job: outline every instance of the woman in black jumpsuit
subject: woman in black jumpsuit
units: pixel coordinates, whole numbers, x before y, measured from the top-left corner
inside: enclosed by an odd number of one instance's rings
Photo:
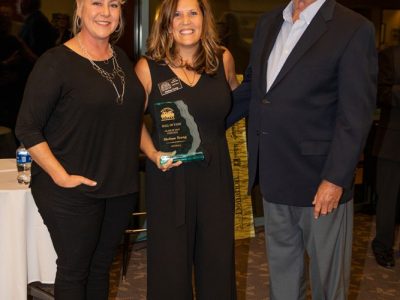
[[[216,45],[214,29],[211,23],[209,6],[206,1],[188,0],[166,0],[161,6],[158,19],[149,38],[147,58],[141,58],[136,67],[136,71],[148,95],[147,108],[154,122],[157,112],[153,109],[156,102],[182,100],[187,106],[197,125],[201,140],[201,146],[206,158],[202,161],[160,164],[160,157],[163,153],[159,151],[158,131],[154,130],[151,138],[145,127],[142,133],[141,148],[149,158],[146,165],[146,195],[148,218],[148,299],[178,300],[191,299],[195,289],[196,299],[213,300],[225,300],[236,299],[234,257],[234,205],[233,184],[229,154],[225,134],[225,117],[229,112],[231,104],[231,89],[237,86],[233,59],[230,53]],[[169,38],[171,58],[167,52],[158,57],[159,45],[163,45],[163,36]],[[175,81],[175,89],[166,90],[161,87]],[[194,290],[192,286],[192,271],[194,267]],[[210,47],[213,51],[207,52],[206,47]],[[204,50],[204,55],[196,55]]]

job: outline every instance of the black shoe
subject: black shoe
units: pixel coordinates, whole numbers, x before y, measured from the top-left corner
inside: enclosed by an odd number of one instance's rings
[[[372,244],[372,249],[377,263],[382,266],[386,268],[391,268],[395,266],[394,253],[392,249],[388,250],[384,249],[379,249]]]

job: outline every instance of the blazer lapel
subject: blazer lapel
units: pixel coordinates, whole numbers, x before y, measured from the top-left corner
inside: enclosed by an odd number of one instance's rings
[[[335,1],[331,1],[327,0],[325,4],[321,8],[319,12],[317,13],[288,57],[277,77],[270,88],[270,90],[274,88],[307,51],[324,33],[327,29],[326,21],[332,18]]]
[[[268,59],[274,45],[277,37],[280,31],[280,29],[283,23],[283,17],[281,12],[280,14],[278,14],[273,22],[271,27],[266,36],[264,45],[263,49],[264,49],[261,59],[262,68],[260,68],[260,70],[261,74],[259,74],[259,78],[261,78],[261,88],[263,93],[265,93],[266,89],[266,78],[268,63]]]

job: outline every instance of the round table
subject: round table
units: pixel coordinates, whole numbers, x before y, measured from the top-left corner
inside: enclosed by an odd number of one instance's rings
[[[0,299],[27,300],[27,285],[32,282],[39,281],[43,283],[54,283],[56,271],[56,255],[47,229],[38,211],[28,186],[22,184],[18,184],[16,179],[17,175],[15,159],[0,159],[0,267]]]

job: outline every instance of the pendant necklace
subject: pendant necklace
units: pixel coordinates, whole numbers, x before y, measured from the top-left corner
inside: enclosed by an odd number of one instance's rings
[[[194,84],[196,76],[196,72],[194,72],[194,75],[192,81],[190,81],[189,77],[186,72],[185,69],[185,67],[182,67],[183,72],[188,82],[188,85],[192,87],[194,86]]]
[[[120,67],[116,58],[116,54],[110,44],[109,45],[110,52],[112,53],[111,60],[113,64],[113,71],[110,73],[106,71],[96,64],[93,60],[89,54],[87,50],[83,45],[80,38],[80,35],[77,36],[78,43],[81,49],[85,56],[90,62],[94,70],[95,70],[104,78],[110,82],[114,89],[117,95],[116,102],[118,105],[122,105],[124,100],[125,88],[125,74],[121,67]],[[122,88],[121,92],[119,92],[114,82],[116,76],[120,79]]]

